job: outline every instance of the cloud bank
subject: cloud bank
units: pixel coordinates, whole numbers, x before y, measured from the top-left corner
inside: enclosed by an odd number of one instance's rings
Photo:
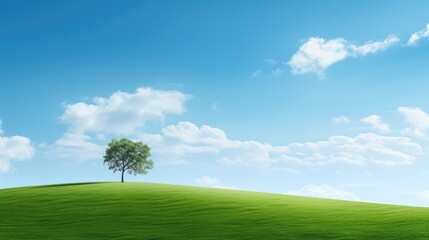
[[[190,122],[180,122],[175,125],[166,126],[159,134],[142,134],[141,139],[149,144],[160,159],[180,159],[184,162],[199,154],[206,154],[203,158],[215,158],[220,164],[231,165],[245,165],[268,166],[288,164],[294,164],[302,166],[321,166],[330,164],[343,163],[360,166],[373,164],[377,165],[392,166],[408,164],[412,164],[422,149],[420,145],[405,137],[397,137],[381,136],[374,133],[363,133],[354,137],[342,136],[333,136],[324,141],[299,143],[293,143],[282,146],[274,146],[270,144],[256,141],[248,141],[232,140],[228,138],[223,130],[205,125],[199,127]]]

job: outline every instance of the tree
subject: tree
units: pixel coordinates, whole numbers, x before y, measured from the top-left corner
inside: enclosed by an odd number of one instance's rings
[[[109,169],[114,172],[121,171],[121,182],[124,183],[124,173],[127,172],[134,175],[141,174],[146,174],[151,168],[152,170],[154,164],[152,160],[148,159],[150,156],[150,149],[147,145],[142,142],[134,142],[128,139],[123,138],[119,140],[113,138],[107,147],[106,152],[104,159],[104,164],[107,164]]]

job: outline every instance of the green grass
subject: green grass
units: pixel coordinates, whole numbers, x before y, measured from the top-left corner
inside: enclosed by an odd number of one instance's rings
[[[5,240],[32,239],[86,239],[90,240],[103,239],[414,239],[429,239],[429,208],[408,207],[321,199],[262,193],[147,183],[83,183],[17,188],[0,190],[0,239]]]

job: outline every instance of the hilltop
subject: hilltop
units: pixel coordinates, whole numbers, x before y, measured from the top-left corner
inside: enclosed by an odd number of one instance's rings
[[[78,183],[71,184],[25,187],[0,190],[0,239],[18,240],[23,239],[159,239],[429,239],[429,208],[410,207],[334,200],[242,191],[147,183]]]

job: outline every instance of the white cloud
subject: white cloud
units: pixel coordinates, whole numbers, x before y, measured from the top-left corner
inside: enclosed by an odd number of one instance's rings
[[[428,25],[427,23],[426,28],[412,34],[409,39],[407,43],[408,46],[411,46],[416,45],[417,41],[421,40],[423,38],[428,38],[429,36],[429,23]]]
[[[341,186],[351,188],[363,188],[376,187],[383,186],[392,185],[392,183],[380,182],[363,182],[359,183],[359,182],[357,183],[348,183],[340,184]],[[369,176],[373,176],[375,175],[371,175]]]
[[[277,76],[281,75],[283,72],[283,70],[279,68],[278,68],[274,70],[272,70],[272,75]]]
[[[298,143],[293,143],[283,146],[273,146],[269,144],[252,141],[229,140],[223,130],[205,125],[199,127],[190,122],[180,122],[175,125],[171,125],[163,129],[160,134],[143,134],[141,139],[150,145],[160,159],[188,159],[195,155],[204,154],[203,159],[215,158],[220,164],[233,165],[248,165],[265,166],[290,164],[322,166],[327,164],[344,163],[355,165],[365,165],[372,164],[390,166],[405,164],[411,164],[415,161],[416,157],[422,150],[420,145],[405,137],[390,137],[369,133],[360,134],[355,137],[339,136],[334,136],[325,141]]]
[[[91,137],[79,132],[68,132],[55,142],[55,143],[51,145],[41,147],[43,153],[47,158],[52,159],[62,159],[69,160],[77,162],[81,162],[87,160],[96,160],[94,159],[102,160],[106,146],[97,144],[91,141]]]
[[[4,132],[2,128],[2,121],[0,118],[0,136],[4,134]]]
[[[154,90],[150,88],[138,88],[135,93],[130,93],[118,91],[107,98],[99,97],[93,98],[92,103],[87,103],[81,102],[67,105],[65,111],[59,119],[64,123],[70,125],[71,131],[74,132],[114,133],[121,134],[130,134],[143,127],[146,121],[153,120],[163,120],[166,114],[182,114],[185,110],[184,104],[190,97],[178,91],[164,91]]]
[[[284,171],[284,172],[298,174],[302,172],[297,169],[285,167],[273,167],[269,169]]]
[[[361,201],[361,200],[356,194],[349,192],[336,189],[329,185],[325,184],[321,185],[306,185],[300,189],[296,191],[293,191],[286,194],[304,196],[334,199],[344,200],[357,201]]]
[[[367,117],[361,119],[362,122],[370,125],[375,129],[385,133],[390,132],[390,130],[389,125],[385,123],[382,121],[380,116],[376,115],[371,115]]]
[[[345,116],[342,115],[337,117],[332,118],[332,122],[335,124],[339,124],[346,123],[350,122],[350,119]]]
[[[216,185],[220,183],[220,181],[216,178],[209,177],[207,176],[203,176],[203,177],[196,179],[196,181],[198,184],[205,185]]]
[[[29,138],[21,136],[17,136],[7,137],[0,136],[0,172],[7,172],[13,170],[12,161],[18,161],[29,160],[35,155],[35,150]]]
[[[228,186],[222,185],[220,181],[216,178],[205,176],[202,177],[195,180],[198,184],[205,186],[216,188],[230,189],[235,190],[239,190],[241,189],[235,186]]]
[[[299,49],[292,57],[288,63],[291,66],[293,74],[304,74],[309,72],[313,72],[323,76],[326,68],[335,63],[345,59],[350,54],[347,50],[347,41],[341,38],[326,41],[326,40],[322,38],[312,37],[308,41],[301,45]]]
[[[274,148],[268,144],[264,144],[254,141],[237,141],[229,140],[221,129],[215,128],[205,125],[198,127],[194,124],[190,122],[180,122],[175,125],[168,126],[161,130],[161,134],[143,134],[141,139],[149,144],[153,149],[155,154],[158,154],[161,159],[186,158],[193,155],[201,154],[205,154],[204,158],[208,158],[207,154],[216,157],[219,162],[232,165],[251,164],[255,164],[264,165],[268,164],[272,161],[269,157],[269,151]]]
[[[391,166],[406,164],[412,164],[415,160],[417,154],[421,153],[422,149],[420,145],[405,137],[392,137],[382,136],[372,133],[363,133],[355,137],[337,136],[330,137],[327,141],[323,141],[302,143],[294,143],[287,146],[286,150],[288,154],[288,158],[292,160],[294,159],[299,162],[321,165],[343,162],[354,165],[364,165],[371,164]]]
[[[216,102],[212,104],[211,109],[214,111],[219,111],[220,110],[219,106],[220,105]]]
[[[429,128],[429,115],[418,107],[412,108],[414,107],[399,107],[398,110],[405,117],[407,122],[412,125],[413,128],[404,130],[404,133],[409,134],[416,137],[421,137],[426,138],[426,133],[425,133]]]
[[[352,53],[363,56],[365,56],[371,53],[372,54],[382,51],[386,50],[386,49],[400,41],[399,38],[394,35],[389,35],[385,40],[381,41],[372,42],[372,41],[366,43],[366,44],[359,46],[354,45],[350,45]]]
[[[254,77],[252,78],[258,77],[262,75],[262,71],[260,70],[256,70],[258,71],[253,72],[251,76]]]
[[[93,159],[102,159],[104,154],[105,144],[99,144],[96,142],[104,142],[109,134],[120,134],[123,136],[135,136],[139,134],[147,121],[154,120],[163,120],[167,114],[182,114],[185,110],[184,103],[191,97],[177,91],[164,91],[154,90],[150,88],[138,88],[135,93],[129,93],[120,91],[113,93],[109,98],[97,97],[93,98],[92,103],[87,103],[81,102],[67,105],[65,110],[59,119],[64,123],[69,125],[68,131],[59,139],[54,143],[50,145],[42,146],[43,153],[47,158],[72,160],[78,162]]]
[[[279,62],[273,59],[266,59],[263,61],[271,65],[274,65],[278,63]]]
[[[418,197],[424,200],[429,201],[429,190],[425,191],[424,191],[417,193],[417,195]]]
[[[298,51],[294,54],[288,62],[288,64],[292,69],[292,74],[303,74],[312,72],[317,74],[322,78],[326,69],[332,65],[349,57],[364,56],[370,53],[376,53],[384,50],[398,42],[399,40],[395,35],[391,35],[382,41],[368,42],[360,46],[353,44],[342,38],[338,38],[330,40],[326,40],[323,38],[313,37],[309,39],[299,47]]]

